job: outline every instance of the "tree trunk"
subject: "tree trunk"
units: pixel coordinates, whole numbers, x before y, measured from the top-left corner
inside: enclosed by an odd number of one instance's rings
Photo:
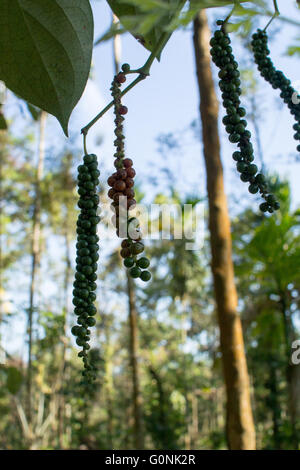
[[[47,114],[42,110],[40,117],[40,129],[38,155],[35,188],[35,194],[33,218],[32,246],[31,253],[32,258],[31,269],[31,277],[29,298],[28,321],[28,358],[27,381],[27,403],[28,423],[31,424],[32,414],[32,409],[31,396],[32,392],[31,388],[32,384],[32,338],[34,303],[34,299],[36,288],[36,280],[37,272],[40,261],[40,223],[41,201],[41,190],[40,186],[43,175],[45,147],[45,127]]]
[[[212,74],[209,47],[210,32],[205,11],[201,10],[194,21],[194,46],[200,98],[200,113],[202,124],[204,154],[207,176],[207,186],[209,205],[209,224],[212,259],[212,269],[220,335],[221,348],[227,398],[227,438],[229,448],[238,450],[255,449],[255,431],[251,407],[249,379],[245,355],[241,321],[237,311],[237,294],[234,281],[234,274],[232,258],[232,248],[230,226],[226,197],[224,189],[223,170],[220,155],[220,144],[218,132],[218,104]]]
[[[286,361],[286,374],[288,398],[288,406],[287,406],[290,419],[292,432],[291,441],[295,449],[298,449],[299,439],[299,432],[298,425],[300,416],[299,415],[300,404],[299,387],[300,381],[299,366],[291,363],[291,346],[296,337],[295,331],[292,320],[290,311],[288,307],[287,296],[286,291],[281,291],[280,296],[280,301],[281,311],[283,318],[285,337]]]
[[[114,388],[113,365],[114,347],[111,340],[110,333],[111,326],[111,322],[107,320],[104,324],[105,338],[104,350],[105,370],[104,384],[103,385],[107,415],[107,420],[106,424],[107,428],[107,439],[108,449],[114,449],[114,407],[113,409],[114,401]]]
[[[281,413],[280,406],[278,398],[278,391],[276,362],[276,358],[272,354],[269,358],[269,365],[270,369],[269,378],[269,387],[270,393],[268,398],[268,402],[271,409],[273,426],[273,442],[275,450],[280,450],[281,446],[280,427],[280,417]]]
[[[129,311],[129,318],[130,340],[129,347],[131,370],[132,375],[133,395],[134,419],[134,442],[136,451],[144,449],[144,441],[142,419],[141,400],[139,378],[138,349],[138,319],[135,302],[136,302],[134,286],[133,282],[128,273],[127,276],[128,301]]]
[[[150,363],[149,367],[149,371],[154,380],[155,380],[159,397],[159,421],[158,421],[160,428],[165,431],[162,436],[162,449],[168,449],[169,440],[168,437],[168,421],[166,411],[166,406],[167,402],[163,385],[162,381],[159,375],[152,365]]]
[[[66,355],[67,351],[68,341],[67,331],[68,327],[68,318],[70,307],[70,300],[69,291],[72,272],[71,255],[71,236],[73,228],[70,211],[71,211],[69,197],[72,201],[73,180],[71,172],[72,166],[72,154],[68,153],[66,156],[65,166],[63,163],[61,171],[64,172],[64,179],[63,183],[65,189],[68,193],[64,202],[65,210],[65,218],[64,222],[63,233],[65,244],[65,259],[66,263],[64,277],[64,306],[63,310],[64,320],[64,327],[62,342],[61,360],[58,375],[58,404],[57,408],[58,412],[58,440],[59,448],[62,449],[65,447],[65,408],[64,385],[66,379],[67,367]]]

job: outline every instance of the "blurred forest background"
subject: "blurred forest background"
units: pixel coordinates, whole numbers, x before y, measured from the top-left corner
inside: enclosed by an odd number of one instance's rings
[[[165,154],[172,154],[172,163],[167,169],[163,165],[150,175],[146,170],[138,179],[138,198],[148,206],[152,203],[205,203],[205,240],[200,251],[185,251],[186,240],[164,240],[158,230],[156,240],[147,240],[147,253],[151,259],[152,281],[147,285],[130,280],[122,266],[117,240],[100,243],[98,308],[96,332],[92,339],[91,357],[98,370],[98,378],[88,396],[81,385],[81,363],[70,331],[74,318],[71,300],[74,264],[75,229],[77,213],[76,169],[81,157],[81,142],[75,139],[57,151],[51,118],[44,113],[26,107],[3,89],[1,93],[1,111],[7,122],[0,132],[0,449],[226,449],[226,400],[211,261],[208,200],[205,190],[179,191],[177,169],[185,158],[186,147],[202,138],[203,124],[196,114],[198,102],[194,106],[195,119],[188,128],[156,135],[157,152],[163,163]],[[298,449],[300,442],[300,366],[291,365],[292,342],[300,338],[300,207],[295,204],[289,181],[265,162],[259,129],[261,93],[254,63],[241,61],[243,98],[249,110],[257,151],[257,159],[268,174],[269,183],[281,204],[281,211],[269,217],[260,213],[255,198],[229,194],[233,259],[250,383],[251,401],[258,449]],[[241,57],[249,45],[249,34],[236,38]],[[103,136],[99,125],[98,141],[100,162]],[[291,59],[298,65],[300,50],[295,47]],[[103,182],[100,197],[106,203],[107,186]],[[111,54],[118,61],[116,47],[110,39]],[[102,182],[110,169],[102,163]],[[194,36],[204,26],[194,23]],[[193,158],[200,161],[203,157],[200,152]],[[24,333],[20,344],[20,327]],[[163,179],[159,186],[155,177]],[[221,142],[226,139],[220,131]],[[193,34],[192,27],[185,34]],[[131,119],[134,125],[134,110]]]

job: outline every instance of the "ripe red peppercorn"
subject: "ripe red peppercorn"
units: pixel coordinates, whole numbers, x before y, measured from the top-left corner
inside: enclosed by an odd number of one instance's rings
[[[126,185],[124,181],[122,180],[117,180],[114,185],[114,189],[117,191],[121,192],[125,190],[126,189]]]
[[[124,193],[124,195],[131,199],[134,198],[135,194],[134,190],[130,188],[127,188]]]
[[[130,188],[134,186],[134,181],[133,179],[128,177],[125,181],[127,188]]]
[[[117,174],[116,172],[117,179],[124,179],[122,180],[126,179],[127,175],[127,173],[125,169],[118,169]]]
[[[120,83],[124,83],[126,81],[126,77],[123,73],[119,73],[116,77],[116,80]]]
[[[133,161],[129,158],[125,158],[123,161],[123,164],[125,168],[131,167],[133,165]]]
[[[127,114],[128,110],[128,108],[126,106],[122,105],[121,105],[119,109],[119,114],[123,115]]]
[[[113,187],[116,181],[114,177],[112,176],[110,176],[107,180],[108,185],[111,187]]]
[[[130,167],[126,169],[127,173],[127,176],[131,178],[133,178],[136,174],[135,170],[133,169],[135,168]]]
[[[113,199],[114,195],[116,191],[112,188],[108,191],[108,197],[112,199]]]
[[[115,192],[114,197],[113,195],[114,202],[118,202],[120,197],[125,195],[122,194],[124,193],[119,192]]]

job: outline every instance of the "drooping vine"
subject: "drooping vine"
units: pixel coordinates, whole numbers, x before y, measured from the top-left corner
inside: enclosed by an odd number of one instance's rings
[[[274,89],[280,89],[281,91],[280,96],[287,105],[296,122],[292,128],[295,130],[294,139],[300,142],[300,97],[297,92],[292,86],[290,80],[285,76],[283,72],[276,69],[270,57],[270,51],[268,47],[268,36],[266,30],[262,30],[258,29],[256,33],[253,34],[252,39],[252,45],[255,61],[262,77],[271,84]],[[298,143],[297,149],[300,153],[300,143]]]
[[[265,177],[262,173],[258,173],[258,169],[254,161],[254,151],[251,142],[251,132],[247,129],[247,120],[243,119],[246,115],[246,110],[241,105],[240,97],[241,93],[241,88],[240,73],[238,69],[238,64],[232,52],[231,41],[229,36],[225,29],[225,24],[223,20],[218,20],[217,25],[221,26],[219,30],[216,30],[213,37],[210,42],[212,59],[219,69],[219,86],[222,93],[223,105],[226,110],[226,114],[223,119],[226,131],[229,135],[229,142],[238,144],[239,150],[233,153],[233,158],[236,162],[237,171],[240,173],[240,179],[244,182],[249,183],[248,189],[250,193],[255,194],[259,192],[265,201],[259,205],[261,211],[272,213],[280,207],[274,195],[269,193]]]
[[[151,273],[146,269],[150,264],[148,258],[144,257],[137,258],[144,251],[144,247],[138,221],[135,217],[129,217],[129,213],[136,205],[134,186],[134,178],[136,173],[133,167],[133,161],[129,158],[125,158],[123,126],[124,116],[128,111],[127,107],[122,105],[120,87],[126,80],[126,74],[130,69],[129,64],[123,64],[122,71],[114,77],[111,88],[114,105],[115,123],[115,134],[116,138],[114,142],[116,150],[114,155],[115,159],[114,165],[117,170],[107,180],[109,186],[108,197],[113,200],[112,205],[115,213],[113,220],[116,230],[117,235],[124,238],[121,244],[121,255],[124,260],[124,266],[129,269],[129,273],[132,278],[139,278],[145,282],[149,281],[151,277]]]
[[[98,169],[97,157],[93,154],[86,154],[83,158],[83,164],[78,166],[78,189],[79,199],[78,204],[80,211],[77,222],[76,267],[73,295],[74,312],[77,316],[77,325],[72,328],[72,333],[76,338],[76,344],[82,348],[78,355],[83,361],[85,370],[82,372],[83,378],[83,383],[88,384],[95,380],[96,376],[95,368],[89,360],[88,355],[90,335],[90,328],[96,324],[95,317],[97,310],[94,304],[96,297],[95,291],[97,287],[97,262],[99,258],[99,238],[97,234],[97,225],[100,219],[97,213],[99,198],[97,191],[100,173]]]

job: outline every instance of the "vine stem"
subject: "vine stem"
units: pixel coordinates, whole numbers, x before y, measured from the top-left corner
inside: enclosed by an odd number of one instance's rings
[[[171,32],[164,32],[161,36],[155,48],[151,53],[149,57],[145,63],[142,67],[136,70],[132,70],[128,73],[135,73],[139,74],[137,78],[129,85],[122,91],[120,97],[122,97],[126,94],[140,82],[150,75],[150,70],[153,63],[156,58],[159,57],[165,45],[171,36]],[[114,102],[115,101],[111,101],[108,105],[101,110],[86,126],[81,129],[81,133],[83,134],[84,138],[84,148],[86,152],[86,137],[90,129],[99,119],[103,117],[106,112],[113,106]]]
[[[102,111],[95,116],[86,126],[81,129],[81,132],[84,136],[86,138],[88,132],[91,127],[113,106],[114,102],[115,101],[111,101],[106,107],[102,109]],[[120,96],[122,97],[123,96],[127,93],[142,80],[147,77],[144,75],[140,74],[135,80],[122,91]]]
[[[226,17],[222,26],[222,30],[224,31],[224,29],[226,26],[226,25],[233,14],[236,6],[239,2],[236,0],[234,0],[234,5],[227,17]]]
[[[280,15],[280,12],[277,4],[277,0],[273,0],[274,7],[275,11],[272,17],[268,23],[267,24],[263,31],[266,31],[267,29],[274,19]]]
[[[87,134],[83,133],[83,142],[84,154],[87,155],[88,153],[87,149],[86,138]]]

